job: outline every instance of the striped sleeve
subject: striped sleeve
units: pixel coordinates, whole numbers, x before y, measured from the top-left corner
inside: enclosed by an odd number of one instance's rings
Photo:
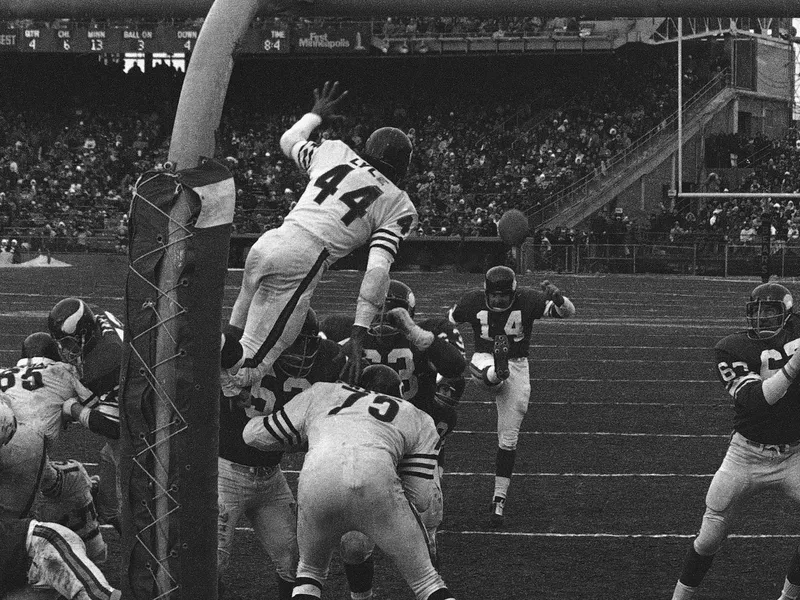
[[[738,398],[740,391],[748,387],[748,384],[759,383],[763,380],[760,375],[751,372],[744,376],[735,379],[727,383],[726,386],[730,395],[736,400],[740,399]]]
[[[299,446],[303,441],[302,436],[297,427],[292,423],[284,408],[265,417],[254,417],[245,426],[242,436],[245,443],[262,451],[283,449],[289,446]]]
[[[391,258],[392,263],[395,260],[401,240],[403,239],[400,234],[387,228],[382,228],[375,231],[372,236],[370,244],[370,250],[377,248],[386,252]]]
[[[417,477],[423,479],[433,480],[434,474],[434,470],[437,465],[437,454],[407,454],[398,462],[398,472],[401,477]]]
[[[301,144],[297,144],[294,150],[295,152],[295,159],[298,165],[302,170],[307,171],[309,170],[314,156],[319,147],[315,142],[307,141]]]

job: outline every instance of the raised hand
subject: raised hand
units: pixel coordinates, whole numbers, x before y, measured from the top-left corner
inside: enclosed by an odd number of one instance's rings
[[[339,94],[339,82],[337,81],[331,85],[329,81],[326,81],[321,92],[318,88],[314,88],[314,94],[315,102],[311,112],[319,116],[325,121],[335,120],[345,118],[341,115],[335,113],[339,105],[348,95],[347,89]]]

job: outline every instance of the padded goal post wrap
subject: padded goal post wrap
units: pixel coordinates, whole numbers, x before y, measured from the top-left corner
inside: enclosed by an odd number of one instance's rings
[[[122,511],[121,586],[124,599],[147,600],[157,597],[191,599],[216,598],[217,500],[217,458],[218,448],[220,337],[223,296],[236,191],[229,170],[213,159],[202,159],[199,167],[178,172],[152,171],[141,176],[134,190],[130,214],[129,272],[127,277],[125,310],[126,342],[120,381]]]

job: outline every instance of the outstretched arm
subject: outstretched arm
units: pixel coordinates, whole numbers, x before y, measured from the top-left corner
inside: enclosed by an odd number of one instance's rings
[[[339,92],[338,81],[330,85],[330,82],[326,82],[321,93],[317,87],[314,92],[315,103],[310,112],[304,115],[289,129],[283,134],[280,140],[280,145],[283,152],[287,157],[292,158],[292,150],[297,143],[307,141],[311,134],[323,121],[341,118],[335,112],[338,106],[347,95],[347,91]]]

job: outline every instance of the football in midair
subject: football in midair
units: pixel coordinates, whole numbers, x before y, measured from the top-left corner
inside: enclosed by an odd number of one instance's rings
[[[529,225],[528,220],[524,213],[517,209],[510,209],[503,214],[497,224],[499,235],[505,244],[512,246],[516,246],[521,245],[529,234]]]

